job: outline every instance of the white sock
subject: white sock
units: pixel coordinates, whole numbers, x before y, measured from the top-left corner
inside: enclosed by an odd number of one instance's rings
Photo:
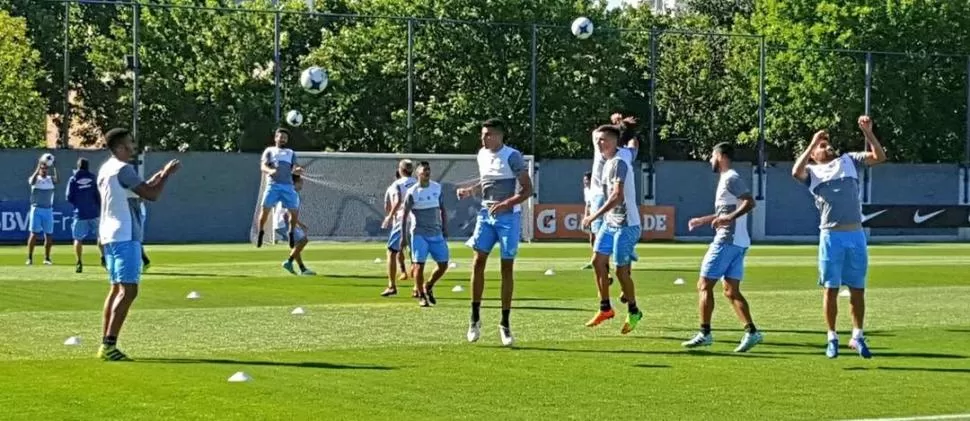
[[[853,339],[857,338],[861,338],[865,335],[863,335],[863,330],[860,328],[853,328],[852,333],[852,337]]]
[[[829,341],[834,340],[838,340],[838,336],[836,332],[837,331],[828,331],[828,332],[827,336]]]

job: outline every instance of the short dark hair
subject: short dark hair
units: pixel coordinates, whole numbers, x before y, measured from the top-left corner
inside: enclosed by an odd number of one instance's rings
[[[583,176],[585,178],[590,178],[590,180],[592,176],[592,172],[590,171],[586,171]]]
[[[426,168],[430,170],[431,168],[431,166],[429,162],[427,161],[420,161],[417,166],[417,168],[421,168],[422,167]]]
[[[107,148],[112,151],[116,149],[126,138],[130,137],[131,132],[127,129],[123,128],[114,128],[105,133],[105,139]]]
[[[280,133],[285,134],[288,136],[290,136],[290,132],[288,129],[283,127],[280,127],[275,130],[275,133]]]
[[[596,128],[595,132],[607,133],[613,135],[619,141],[620,136],[621,132],[620,128],[614,125],[602,125]]]
[[[490,118],[482,123],[482,127],[487,128],[492,128],[498,130],[504,134],[507,132],[507,127],[504,121],[500,119],[496,118]]]
[[[89,168],[89,162],[85,157],[84,159],[83,157],[78,159],[77,164],[77,169],[82,170],[88,170]]]
[[[721,142],[714,146],[713,151],[722,155],[726,157],[730,160],[734,160],[735,153],[735,149],[733,145],[727,142]]]

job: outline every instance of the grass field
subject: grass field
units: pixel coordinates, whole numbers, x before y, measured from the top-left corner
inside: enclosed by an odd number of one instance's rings
[[[521,248],[512,325],[518,343],[514,349],[500,348],[497,269],[492,263],[483,311],[483,338],[476,344],[465,343],[469,292],[451,293],[453,285],[467,285],[470,254],[462,245],[451,245],[457,268],[450,271],[437,290],[439,306],[425,310],[408,297],[379,298],[384,283],[382,244],[311,244],[306,258],[319,277],[296,277],[278,267],[283,253],[279,245],[258,250],[248,245],[149,246],[153,264],[119,344],[136,362],[106,364],[94,358],[100,335],[100,310],[107,283],[94,253],[89,253],[87,273],[75,275],[68,246],[55,248],[55,267],[25,267],[22,247],[0,247],[0,419],[59,420],[110,419],[135,420],[246,419],[329,420],[483,419],[510,420],[567,419],[583,420],[644,419],[811,420],[970,414],[970,245],[889,245],[871,247],[868,334],[875,357],[865,361],[846,348],[838,360],[825,359],[820,293],[816,285],[814,246],[755,246],[748,255],[745,288],[757,324],[766,334],[765,342],[746,355],[732,352],[742,332],[728,305],[719,295],[714,324],[716,344],[705,351],[687,352],[678,345],[696,330],[696,272],[704,245],[641,245],[634,271],[645,319],[631,336],[620,336],[621,317],[592,330],[582,326],[598,307],[590,272],[579,270],[589,251],[579,244],[531,244]],[[228,377],[239,370],[252,375],[252,383],[227,383]],[[840,321],[843,345],[848,342],[848,299]],[[82,338],[81,346],[64,346],[63,341],[74,334]],[[304,317],[289,314],[298,305],[308,310]],[[201,300],[186,300],[189,291],[199,291]]]

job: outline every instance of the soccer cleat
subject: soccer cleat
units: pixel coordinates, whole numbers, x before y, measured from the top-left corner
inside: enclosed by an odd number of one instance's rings
[[[32,263],[32,258],[28,258],[26,261],[25,265],[30,266],[34,263]]]
[[[313,276],[317,275],[317,273],[308,268],[304,268],[306,269],[302,269],[300,273],[301,276]]]
[[[849,345],[851,349],[855,349],[862,358],[867,359],[872,358],[872,354],[868,347],[868,346],[864,337],[851,338]]]
[[[590,263],[588,263],[583,266],[582,266],[581,270],[589,270],[593,269],[593,265],[590,261]]]
[[[83,271],[83,266],[81,262],[77,262],[76,265],[75,269],[75,273],[82,273]]]
[[[418,298],[420,294],[419,293],[417,289],[415,288],[416,289],[412,289],[412,298]]]
[[[282,267],[290,273],[294,275],[296,275],[297,274],[293,266],[293,262],[291,261],[284,261],[281,265]]]
[[[473,343],[477,341],[480,338],[481,320],[471,323],[470,323],[468,331],[466,335],[468,342]]]
[[[53,265],[52,259],[46,258],[45,259],[43,262],[44,265]]]
[[[256,247],[258,248],[262,247],[264,240],[264,231],[260,230],[257,237],[257,242]]]
[[[501,324],[499,328],[500,338],[503,346],[507,347],[511,347],[514,343],[514,339],[509,327],[503,326]]]
[[[758,344],[763,341],[763,334],[760,332],[756,332],[752,333],[746,332],[743,337],[739,345],[735,348],[734,352],[742,353],[748,351]]]
[[[99,358],[105,361],[131,361],[133,360],[120,351],[116,346],[110,345],[101,345],[97,354]]]
[[[388,286],[380,295],[383,297],[388,297],[396,295],[398,294],[397,288],[389,287]]]
[[[838,339],[833,339],[828,341],[825,354],[828,358],[833,359],[838,357],[839,351],[839,343]]]
[[[419,306],[422,307],[429,307],[431,306],[429,302],[426,297],[419,297],[418,302]]]
[[[597,314],[584,325],[587,327],[594,327],[599,325],[602,323],[615,317],[615,311],[612,309],[610,309],[605,311],[601,310],[596,313]]]
[[[634,330],[640,321],[643,317],[643,314],[640,310],[636,313],[632,313],[627,315],[626,321],[621,329],[621,334],[627,334]]]
[[[713,336],[709,334],[707,335],[699,331],[693,338],[687,341],[681,343],[681,345],[686,348],[694,348],[704,346],[709,346],[713,344]]]
[[[432,305],[436,305],[436,299],[431,288],[426,288],[426,297],[428,302]]]

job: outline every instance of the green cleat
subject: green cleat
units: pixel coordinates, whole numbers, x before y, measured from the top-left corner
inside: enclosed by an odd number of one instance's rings
[[[627,334],[634,330],[639,322],[643,317],[642,311],[638,311],[637,313],[628,314],[625,322],[621,330],[621,334]]]
[[[131,361],[133,360],[120,351],[116,346],[106,345],[101,345],[98,352],[97,356],[104,361]]]

